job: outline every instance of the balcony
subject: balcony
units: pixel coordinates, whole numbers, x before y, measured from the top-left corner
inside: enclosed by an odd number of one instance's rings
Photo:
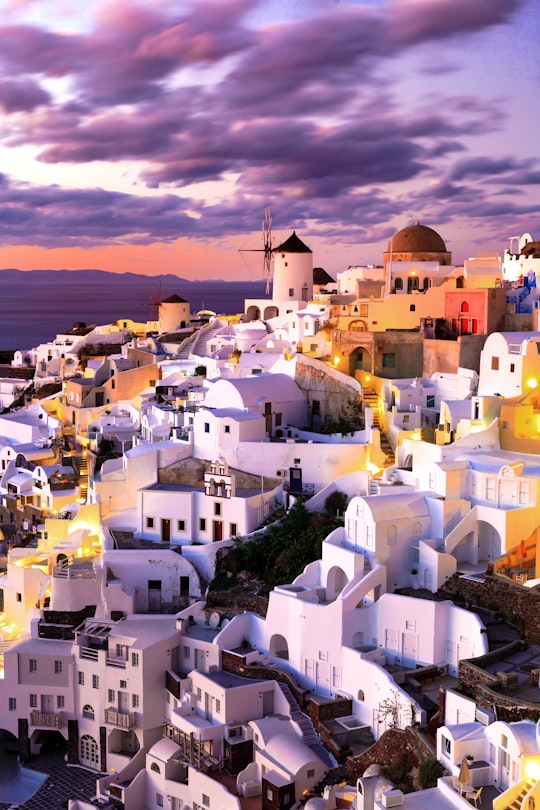
[[[130,730],[135,727],[136,723],[135,713],[129,712],[123,713],[112,707],[110,707],[104,710],[104,722],[108,725],[123,729]]]
[[[30,711],[30,724],[34,726],[38,726],[46,728],[58,729],[64,726],[64,717],[62,712],[54,713],[49,713],[34,711]]]

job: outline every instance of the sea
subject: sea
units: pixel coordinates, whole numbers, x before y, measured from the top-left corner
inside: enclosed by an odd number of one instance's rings
[[[156,317],[156,298],[160,293],[162,299],[175,292],[189,302],[192,315],[203,309],[208,309],[222,315],[243,312],[245,298],[266,298],[264,283],[251,281],[241,282],[214,281],[192,282],[170,276],[161,277],[166,280],[159,284],[159,278],[96,272],[95,278],[90,277],[91,271],[0,271],[0,351],[26,350],[50,341],[58,334],[70,330],[75,322],[98,325],[107,324],[126,317],[141,323]]]

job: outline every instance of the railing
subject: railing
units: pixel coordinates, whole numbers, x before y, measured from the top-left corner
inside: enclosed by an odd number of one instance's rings
[[[35,711],[30,711],[30,724],[36,726],[43,726],[49,728],[61,728],[64,724],[63,712],[55,713],[47,713]]]
[[[83,659],[98,661],[98,655],[99,651],[96,649],[81,646],[79,652],[79,658]]]
[[[109,725],[113,725],[120,728],[129,730],[135,727],[135,714],[130,712],[122,713],[112,707],[110,707],[104,710],[104,722]]]
[[[53,577],[68,579],[95,579],[96,575],[94,570],[77,568],[78,567],[57,565],[53,567],[52,571]]]
[[[106,656],[106,665],[116,667],[122,668],[126,668],[127,664],[126,660],[121,658],[116,657],[112,657]]]
[[[286,492],[296,495],[302,495],[313,496],[315,493],[315,484],[303,484],[300,486],[293,484],[289,482],[285,482],[284,488]]]

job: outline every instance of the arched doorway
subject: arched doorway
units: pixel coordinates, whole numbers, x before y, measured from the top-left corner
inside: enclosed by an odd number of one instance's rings
[[[344,571],[339,566],[333,566],[328,572],[326,588],[326,597],[327,601],[333,601],[348,583],[348,579]]]
[[[270,647],[269,651],[272,656],[285,660],[289,660],[288,644],[284,636],[280,634],[274,634],[271,638],[270,643]]]
[[[91,735],[85,734],[80,738],[80,752],[79,756],[81,765],[96,770],[100,770],[99,751],[99,747],[95,739]]]

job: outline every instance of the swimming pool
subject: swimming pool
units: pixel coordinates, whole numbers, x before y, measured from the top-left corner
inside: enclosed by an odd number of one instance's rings
[[[16,754],[2,748],[0,752],[0,803],[22,804],[32,797],[47,779],[48,775],[20,766]]]

